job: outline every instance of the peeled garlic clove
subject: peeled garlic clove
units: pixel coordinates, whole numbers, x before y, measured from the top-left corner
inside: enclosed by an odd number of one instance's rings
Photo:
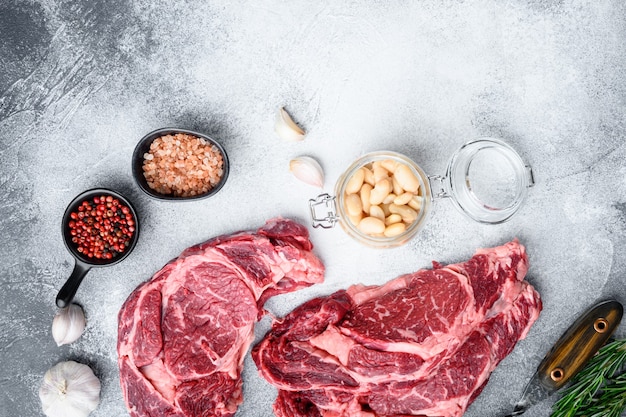
[[[69,306],[62,309],[57,313],[53,320],[52,327],[52,335],[58,346],[59,346],[71,343],[75,341],[82,335],[86,323],[83,310],[78,304],[70,304]]]
[[[49,417],[86,417],[99,406],[101,385],[99,380],[89,366],[72,361],[58,363],[46,372],[39,390],[39,395],[44,414]]]
[[[292,120],[291,116],[287,113],[283,107],[280,107],[276,116],[275,126],[275,130],[279,137],[285,140],[293,142],[299,141],[303,140],[305,136],[305,132]]]
[[[291,160],[289,166],[290,166],[290,170],[296,178],[308,184],[321,188],[323,188],[324,182],[324,173],[322,167],[316,160],[311,157],[306,156],[302,156]]]

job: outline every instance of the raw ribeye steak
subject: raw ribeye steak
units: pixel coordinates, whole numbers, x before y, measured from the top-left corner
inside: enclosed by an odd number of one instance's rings
[[[479,250],[468,262],[445,266],[435,263],[433,270],[422,270],[399,277],[381,286],[356,285],[323,298],[314,299],[298,307],[283,319],[274,323],[270,332],[253,348],[252,355],[261,375],[280,390],[273,409],[278,417],[461,416],[480,392],[497,364],[512,351],[517,341],[525,337],[542,309],[539,295],[524,278],[527,271],[527,258],[524,247],[515,240],[501,247]]]
[[[255,233],[241,232],[231,235],[218,237],[188,249],[132,292],[119,312],[118,359],[123,396],[132,417],[192,417],[233,416],[242,400],[242,382],[240,376],[244,356],[253,340],[253,327],[258,317],[264,313],[263,304],[268,297],[323,282],[324,266],[311,251],[312,247],[306,227],[289,220],[273,219]]]

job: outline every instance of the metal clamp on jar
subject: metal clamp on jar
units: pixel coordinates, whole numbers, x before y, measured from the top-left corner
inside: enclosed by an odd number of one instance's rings
[[[476,221],[491,224],[501,223],[509,219],[520,207],[525,198],[528,188],[534,185],[532,170],[510,146],[499,139],[489,138],[480,138],[465,144],[455,152],[449,162],[445,176],[429,176],[412,160],[404,155],[390,151],[380,151],[367,154],[354,161],[336,182],[335,197],[325,193],[309,201],[313,227],[332,228],[338,222],[350,236],[361,242],[374,247],[392,247],[405,244],[421,230],[427,221],[433,201],[449,197],[457,208]]]

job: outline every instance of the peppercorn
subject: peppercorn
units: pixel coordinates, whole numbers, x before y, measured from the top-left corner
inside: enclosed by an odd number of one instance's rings
[[[104,259],[111,259],[124,251],[129,245],[135,231],[135,223],[128,207],[112,196],[97,196],[92,199],[83,201],[74,212],[70,213],[70,220],[68,224],[70,234],[78,252],[89,258]]]

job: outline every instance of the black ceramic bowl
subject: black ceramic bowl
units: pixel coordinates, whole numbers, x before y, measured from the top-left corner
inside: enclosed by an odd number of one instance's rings
[[[202,199],[210,197],[216,194],[224,185],[227,180],[229,173],[229,163],[227,155],[223,147],[217,141],[206,135],[196,132],[183,129],[171,128],[162,128],[149,133],[141,139],[135,148],[132,158],[132,174],[139,188],[151,197],[161,200],[176,201],[189,201]],[[144,154],[148,152],[153,141],[157,138],[165,135],[180,133],[192,135],[203,139],[208,143],[214,145],[221,153],[223,160],[223,173],[219,182],[211,189],[205,193],[189,197],[175,196],[172,194],[162,194],[150,188],[143,172]]]
[[[58,307],[62,308],[66,306],[71,302],[83,279],[89,270],[93,267],[102,267],[117,264],[127,257],[133,250],[137,242],[139,234],[139,221],[135,210],[131,203],[122,195],[114,191],[102,188],[87,190],[77,196],[66,208],[62,221],[62,235],[66,247],[75,259],[75,265],[71,275],[59,292],[56,299],[56,303]],[[110,259],[104,259],[90,258],[78,251],[78,245],[72,242],[71,230],[69,225],[72,212],[77,212],[79,207],[83,201],[90,200],[97,196],[104,196],[116,197],[124,206],[128,207],[133,217],[135,229],[126,249],[122,252]]]

